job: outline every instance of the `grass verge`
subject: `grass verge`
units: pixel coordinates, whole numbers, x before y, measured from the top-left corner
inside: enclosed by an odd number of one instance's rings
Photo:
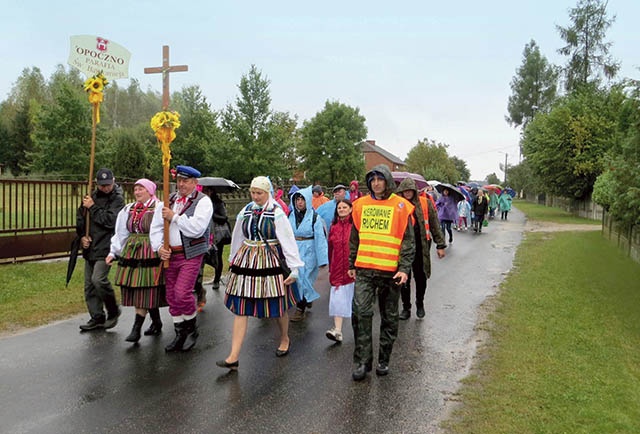
[[[75,271],[69,285],[65,288],[65,279],[68,261],[38,262],[21,263],[1,265],[2,275],[2,281],[0,291],[0,334],[10,334],[25,328],[29,328],[38,326],[86,312],[83,287],[84,261],[79,257]],[[223,270],[228,269],[227,259],[230,247],[226,245],[223,256],[224,266]],[[206,265],[204,279],[208,281],[213,275],[213,269]],[[119,288],[115,287],[117,299],[120,299]],[[112,267],[110,276],[115,275],[115,267]]]
[[[560,232],[556,233],[528,233],[518,250],[513,269],[502,284],[495,311],[490,317],[490,340],[479,352],[478,362],[461,387],[461,404],[443,425],[451,433],[497,434],[502,433],[635,433],[640,432],[640,349],[640,266],[625,256],[596,232]],[[527,211],[519,202],[517,208]]]
[[[543,222],[553,222],[563,224],[575,224],[600,225],[603,223],[598,220],[593,220],[574,216],[559,208],[548,207],[521,200],[514,200],[513,206],[527,215],[528,219]]]

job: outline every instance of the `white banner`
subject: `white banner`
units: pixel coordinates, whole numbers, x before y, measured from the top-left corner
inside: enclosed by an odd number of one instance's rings
[[[89,77],[102,72],[107,79],[111,80],[128,77],[128,71],[131,54],[127,49],[114,42],[98,36],[84,35],[79,35],[70,37],[71,43],[68,64],[78,69],[83,72]]]

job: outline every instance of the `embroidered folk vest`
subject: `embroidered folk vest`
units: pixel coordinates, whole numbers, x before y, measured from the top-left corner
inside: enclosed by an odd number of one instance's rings
[[[209,240],[210,230],[208,224],[207,228],[202,236],[195,238],[187,237],[181,231],[180,233],[182,244],[184,251],[185,258],[188,259],[201,255],[207,252],[209,247]],[[195,197],[190,197],[187,201],[180,214],[190,217],[194,215],[197,204],[205,195],[201,192],[196,192]],[[177,193],[172,193],[169,200],[172,208],[177,196]]]

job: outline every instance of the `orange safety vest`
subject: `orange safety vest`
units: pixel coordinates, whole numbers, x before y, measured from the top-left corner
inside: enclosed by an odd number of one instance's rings
[[[354,225],[358,231],[360,240],[355,263],[356,267],[393,272],[397,271],[402,241],[407,225],[412,223],[412,214],[415,207],[408,201],[393,193],[387,200],[374,200],[370,195],[361,197],[353,203],[352,214]]]
[[[423,213],[425,230],[426,232],[426,239],[429,240],[431,239],[429,220],[429,215],[427,199],[428,200],[425,196],[418,196],[422,209]]]

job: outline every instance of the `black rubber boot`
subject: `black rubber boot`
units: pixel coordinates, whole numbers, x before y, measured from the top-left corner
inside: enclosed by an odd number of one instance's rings
[[[148,329],[144,333],[145,336],[155,336],[160,334],[163,325],[160,317],[159,308],[152,308],[148,310],[152,323]]]
[[[138,342],[141,336],[141,329],[145,319],[145,316],[143,316],[136,314],[134,323],[132,329],[131,333],[124,339],[128,342]]]
[[[182,351],[189,351],[195,346],[197,339],[199,335],[197,330],[196,321],[196,316],[190,320],[184,321],[184,329],[183,333],[185,334],[185,340],[183,346]]]
[[[185,321],[180,323],[176,323],[174,327],[176,335],[174,339],[170,344],[165,347],[165,352],[175,352],[182,351],[187,335],[185,332]]]

